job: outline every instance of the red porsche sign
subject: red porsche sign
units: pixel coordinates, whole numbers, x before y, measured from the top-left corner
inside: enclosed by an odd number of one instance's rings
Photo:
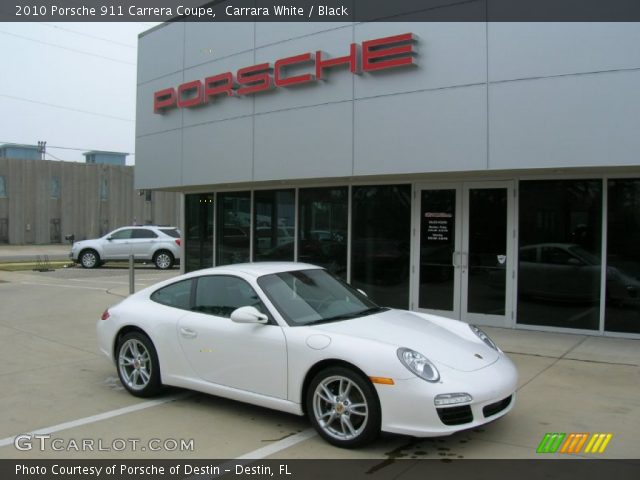
[[[350,72],[354,74],[377,71],[407,66],[415,65],[415,36],[411,33],[403,34],[365,41],[360,45],[356,43],[350,44],[349,54],[341,57],[328,58],[324,52],[305,53],[276,60],[274,64],[264,63],[241,68],[234,73],[226,72],[207,77],[203,80],[195,80],[184,83],[175,88],[168,88],[154,92],[154,113],[161,114],[175,108],[194,108],[210,103],[218,96],[244,96],[277,88],[316,82],[325,78],[328,70],[340,66],[348,66]],[[290,74],[293,69],[297,71],[296,75]],[[299,73],[300,69],[307,73]]]

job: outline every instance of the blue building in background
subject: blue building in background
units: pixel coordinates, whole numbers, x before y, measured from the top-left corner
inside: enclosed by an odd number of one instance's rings
[[[93,164],[123,165],[126,165],[126,158],[128,154],[119,152],[99,151],[92,150],[84,153],[86,163]]]
[[[16,144],[9,143],[0,145],[0,158],[26,159],[31,160],[38,160],[42,159],[42,154],[40,149],[38,146],[32,145]]]

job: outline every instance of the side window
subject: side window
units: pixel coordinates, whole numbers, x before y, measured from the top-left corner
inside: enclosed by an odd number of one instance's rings
[[[187,279],[164,287],[156,291],[150,296],[151,300],[161,304],[181,309],[188,310],[190,309],[190,300],[193,281],[192,279]]]
[[[568,261],[573,257],[569,253],[559,248],[553,247],[543,247],[541,253],[541,263],[550,264],[563,265],[567,265],[571,262]]]
[[[135,229],[133,230],[132,231],[132,237],[130,238],[139,239],[146,239],[157,238],[158,236],[156,233],[151,230],[145,229]]]
[[[132,229],[124,229],[116,232],[110,235],[110,238],[114,240],[130,239],[132,236]]]
[[[268,314],[266,309],[262,303],[254,289],[245,281],[237,277],[220,275],[218,276],[208,276],[200,277],[197,284],[195,304],[193,310],[203,313],[229,318],[232,312],[236,309],[243,306],[253,306],[263,313]]]

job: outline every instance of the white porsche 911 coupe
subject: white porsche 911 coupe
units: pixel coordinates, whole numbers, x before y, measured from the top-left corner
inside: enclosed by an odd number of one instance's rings
[[[163,385],[182,387],[308,417],[321,436],[339,447],[357,447],[375,439],[381,430],[420,437],[446,435],[493,421],[512,410],[517,381],[516,367],[482,330],[466,323],[426,314],[381,307],[319,266],[296,263],[253,263],[211,268],[173,278],[138,292],[104,312],[97,324],[99,347],[115,364],[124,387],[133,395],[145,397],[158,393]]]

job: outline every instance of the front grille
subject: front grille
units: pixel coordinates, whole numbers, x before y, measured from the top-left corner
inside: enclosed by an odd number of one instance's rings
[[[510,396],[502,400],[486,406],[483,409],[483,414],[485,418],[489,417],[498,413],[504,410],[511,404],[512,397]]]
[[[446,425],[459,425],[472,422],[474,420],[470,405],[465,405],[461,406],[438,408],[436,409],[440,419]]]

